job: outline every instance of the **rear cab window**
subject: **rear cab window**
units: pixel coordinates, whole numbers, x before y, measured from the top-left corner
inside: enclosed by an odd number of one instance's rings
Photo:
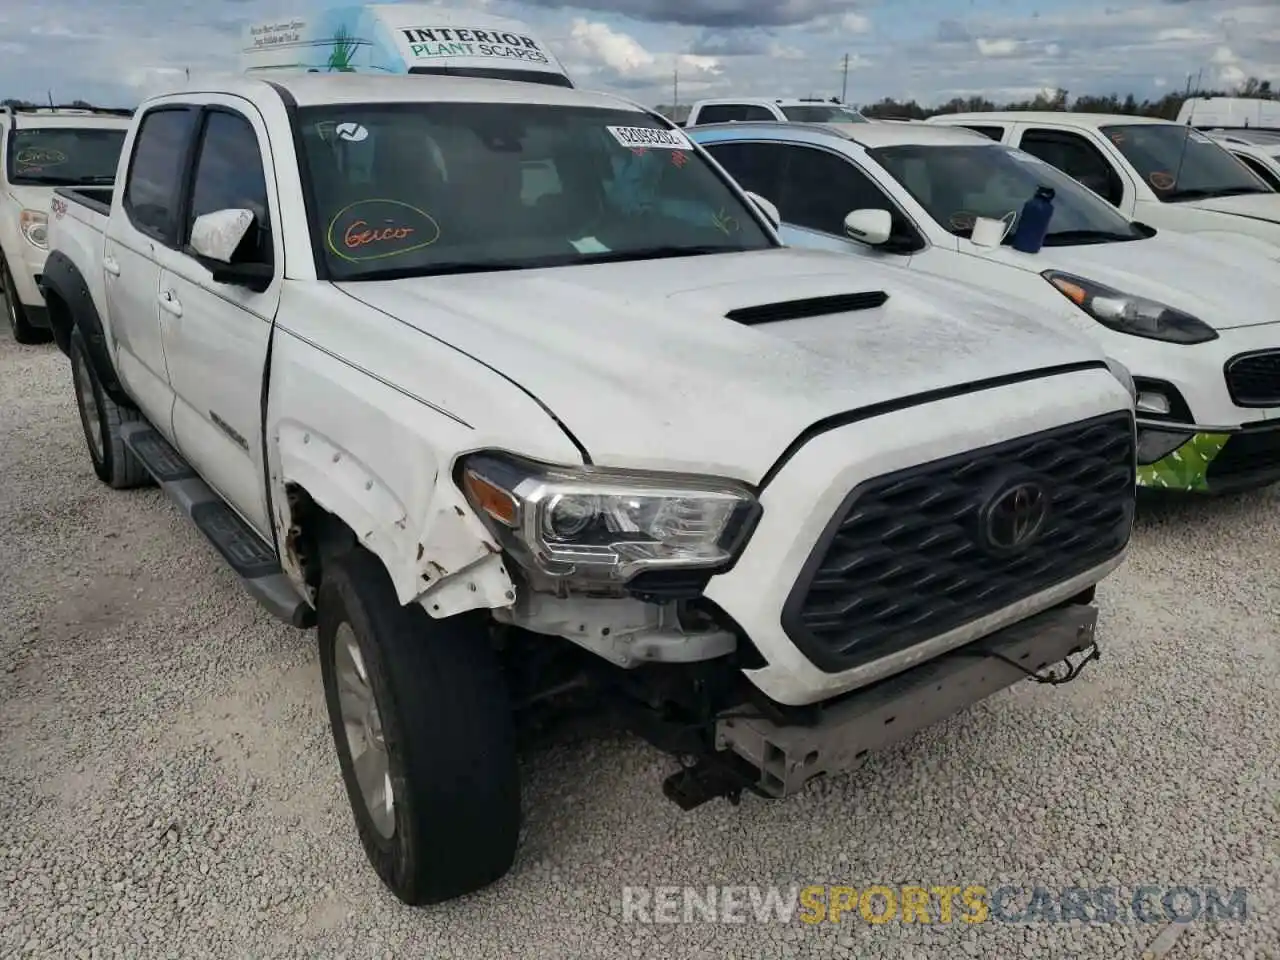
[[[304,167],[315,200],[310,215],[329,275],[336,280],[577,265],[598,261],[702,254],[772,247],[775,243],[730,185],[694,151],[682,131],[661,127],[647,114],[615,109],[474,103],[411,104],[308,107],[298,111]]]
[[[798,122],[821,123],[864,123],[869,122],[866,117],[850,109],[837,104],[819,104],[787,105],[780,108],[787,120]]]
[[[11,184],[29,186],[66,186],[108,184],[113,183],[126,134],[125,129],[63,126],[24,127],[21,120],[18,127],[9,132],[6,148],[6,179]]]
[[[707,124],[727,122],[776,121],[777,117],[769,108],[758,104],[725,103],[723,104],[712,104],[701,108],[694,119],[697,124]]]

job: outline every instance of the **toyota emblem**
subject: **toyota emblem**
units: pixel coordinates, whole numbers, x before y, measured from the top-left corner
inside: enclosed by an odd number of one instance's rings
[[[1042,485],[1034,481],[1024,480],[1003,488],[989,500],[983,512],[983,532],[988,546],[998,553],[1016,552],[1030,546],[1044,529],[1050,510],[1050,496]]]

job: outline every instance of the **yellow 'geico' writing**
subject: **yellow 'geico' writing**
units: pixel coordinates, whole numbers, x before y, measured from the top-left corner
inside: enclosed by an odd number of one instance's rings
[[[898,919],[905,923],[935,923],[949,923],[956,919],[961,922],[973,924],[986,922],[989,915],[989,893],[985,886],[940,886],[929,888],[914,886],[903,886],[897,890],[881,885],[870,886],[860,890],[852,887],[815,885],[802,888],[799,899],[802,909],[798,918],[804,923],[839,922],[844,914],[857,912],[867,923],[882,924]],[[956,911],[957,899],[965,910]]]

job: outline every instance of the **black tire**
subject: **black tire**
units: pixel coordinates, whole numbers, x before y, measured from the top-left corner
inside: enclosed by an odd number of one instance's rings
[[[520,786],[510,697],[482,614],[433,621],[418,605],[401,606],[382,564],[369,552],[359,548],[325,563],[318,600],[319,648],[326,701],[344,783],[362,845],[377,875],[399,900],[410,905],[435,904],[476,891],[506,875],[514,860],[520,827]],[[345,645],[354,638],[376,709],[394,802],[390,837],[384,837],[375,824],[358,782],[339,697],[338,664],[340,631]]]
[[[48,342],[51,338],[51,332],[34,326],[28,320],[23,306],[17,294],[11,272],[5,260],[0,257],[0,283],[3,287],[3,291],[0,295],[0,305],[3,309],[14,340],[19,343],[27,345]]]
[[[90,360],[82,333],[76,327],[71,334],[69,348],[76,402],[86,443],[94,470],[99,479],[114,489],[126,489],[150,484],[151,478],[143,465],[124,444],[119,431],[123,424],[143,420],[140,411],[123,407],[106,395]],[[98,431],[96,436],[92,425],[96,420]]]

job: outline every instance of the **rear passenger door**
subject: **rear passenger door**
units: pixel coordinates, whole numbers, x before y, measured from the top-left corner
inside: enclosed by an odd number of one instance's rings
[[[165,436],[171,440],[173,398],[159,315],[160,251],[177,242],[179,204],[185,164],[197,115],[193,106],[167,102],[147,110],[138,120],[124,181],[116,187],[121,193],[121,202],[108,221],[103,255],[104,291],[114,342],[112,346],[118,377],[148,419]]]
[[[280,298],[283,259],[275,181],[264,120],[252,104],[232,96],[208,95],[200,115],[190,167],[191,182],[179,222],[179,244],[162,252],[159,285],[161,323],[175,399],[173,414],[175,445],[209,484],[269,543],[272,535],[267,504],[262,439],[262,381],[272,329]],[[214,281],[210,270],[189,247],[194,220],[202,214],[234,208],[252,210],[255,220],[235,256],[235,262],[273,266],[275,276],[263,292]]]
[[[1078,130],[1035,125],[1022,125],[1016,132],[1015,146],[1057,168],[1092,190],[1127,216],[1132,216],[1136,207],[1137,196],[1124,165],[1111,156],[1111,149],[1101,143],[1102,137],[1095,139]]]

